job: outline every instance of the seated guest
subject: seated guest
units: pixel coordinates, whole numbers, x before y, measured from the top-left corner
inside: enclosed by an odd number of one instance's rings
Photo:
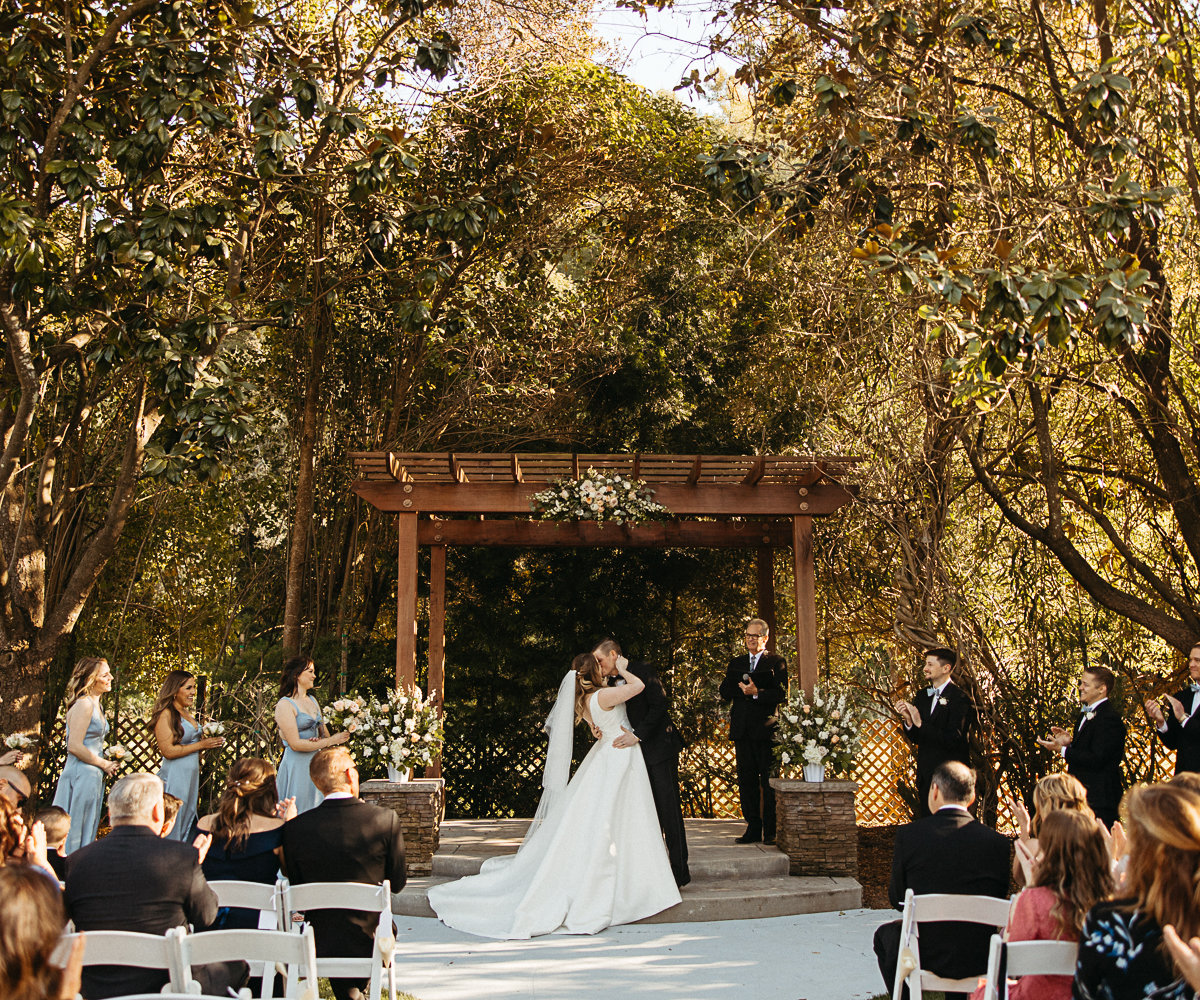
[[[901,910],[908,888],[918,895],[936,893],[1008,897],[1010,840],[975,820],[967,809],[975,800],[975,773],[960,761],[947,761],[933,772],[928,805],[931,815],[901,827],[896,837],[889,897],[894,907]],[[992,929],[984,925],[953,922],[923,923],[920,934],[922,968],[946,978],[964,978],[985,972]],[[901,921],[895,920],[876,928],[873,946],[887,987],[891,991],[899,956]]]
[[[182,799],[169,793],[164,792],[164,821],[160,836],[170,838],[173,831],[183,803]]]
[[[50,806],[41,810],[37,815],[37,821],[42,822],[46,835],[47,857],[49,865],[60,881],[65,880],[66,865],[65,844],[70,830],[71,818],[65,810],[56,806]]]
[[[1040,827],[1039,850],[1036,854],[1018,841],[1017,852],[1029,887],[1019,894],[1014,904],[1005,933],[1008,942],[1044,940],[1077,941],[1085,916],[1094,905],[1112,898],[1113,882],[1109,870],[1108,849],[1100,826],[1091,812],[1056,810],[1048,813]],[[1071,1000],[1072,977],[1031,975],[1009,984],[1007,1000]],[[972,995],[972,1000],[984,1000],[984,989],[981,985]]]
[[[27,826],[21,812],[10,804],[6,798],[0,795],[0,866],[33,867],[58,886],[58,880],[47,858],[45,829],[40,822],[35,822],[32,827]]]
[[[200,865],[207,848],[207,839],[198,840],[196,846],[160,838],[164,820],[163,787],[160,778],[140,771],[123,777],[111,789],[107,803],[112,830],[108,836],[78,849],[69,858],[64,898],[67,914],[79,930],[122,930],[161,935],[171,928],[192,924],[197,931],[209,928],[218,913],[217,897],[205,880]],[[91,966],[83,971],[83,995],[92,1000],[160,990],[168,981],[167,971],[120,966]],[[224,995],[230,986],[241,987],[249,969],[244,961],[193,967],[193,974],[206,994]]]
[[[1052,810],[1063,809],[1079,812],[1094,818],[1094,814],[1087,801],[1087,791],[1079,780],[1066,772],[1056,772],[1042,777],[1035,786],[1033,795],[1034,815],[1030,817],[1019,798],[1013,805],[1018,825],[1018,842],[1024,844],[1031,856],[1037,857],[1038,852],[1038,836],[1042,821]],[[1024,876],[1019,853],[1014,856],[1013,874],[1018,883],[1024,885]]]
[[[246,758],[236,761],[231,767],[215,813],[204,816],[197,822],[195,833],[211,834],[212,842],[203,864],[204,874],[209,881],[236,880],[274,884],[277,878],[284,817],[290,805],[294,816],[294,801],[281,804],[277,797],[274,765],[260,758]],[[250,909],[223,908],[215,926],[219,928],[253,928],[258,926],[259,911]]]
[[[7,766],[0,766],[0,797],[7,801],[13,808],[22,809],[31,794],[31,786],[27,777],[17,767]]]
[[[55,886],[39,873],[24,866],[0,867],[0,996],[8,1000],[74,1000],[79,990],[83,948],[81,944],[74,946],[66,971],[50,961],[66,924],[60,893]]]
[[[1082,928],[1073,995],[1083,1000],[1095,998],[1158,997],[1180,1000],[1194,997],[1194,991],[1182,981],[1180,971],[1165,955],[1163,928],[1170,923],[1185,941],[1200,932],[1200,796],[1183,785],[1161,784],[1133,788],[1124,799],[1129,852],[1123,899],[1099,904],[1089,912]]]
[[[310,778],[324,798],[320,804],[288,821],[283,828],[283,868],[292,883],[342,881],[377,884],[389,879],[393,893],[405,885],[405,853],[400,821],[394,812],[358,800],[359,776],[352,757],[343,747],[319,750],[310,763]],[[324,909],[307,915],[314,929],[317,956],[364,957],[372,955],[377,919],[369,914]],[[338,1000],[348,1000],[352,990],[366,986],[353,980],[333,979],[330,983]]]

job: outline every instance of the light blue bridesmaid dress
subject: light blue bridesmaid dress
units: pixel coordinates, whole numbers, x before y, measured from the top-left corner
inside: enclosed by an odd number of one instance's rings
[[[71,823],[64,850],[68,854],[95,841],[102,813],[104,796],[104,772],[98,767],[84,762],[68,751],[67,759],[56,788],[53,805],[62,808],[70,815]],[[104,740],[109,728],[97,701],[82,741],[85,747],[98,756],[102,755]],[[69,745],[71,735],[67,724],[67,740]]]
[[[324,797],[310,779],[309,766],[316,750],[304,752],[294,750],[285,743],[284,752],[276,777],[278,795],[280,800],[295,796],[297,813],[301,813],[320,804]],[[296,722],[299,738],[304,740],[319,737],[321,720],[319,705],[315,716],[305,712],[294,699],[284,698],[297,709]],[[316,705],[315,699],[309,698]]]
[[[197,808],[201,753],[194,753],[186,756],[173,759],[164,758],[158,774],[164,785],[164,791],[181,799],[182,804],[174,826],[169,836],[170,840],[185,841],[197,819]],[[179,743],[186,745],[197,742],[201,736],[201,729],[182,717],[183,736]]]

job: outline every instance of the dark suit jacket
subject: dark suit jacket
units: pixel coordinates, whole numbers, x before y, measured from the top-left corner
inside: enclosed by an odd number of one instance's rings
[[[769,741],[774,737],[774,723],[768,724],[767,720],[786,698],[787,676],[786,660],[775,654],[764,651],[750,677],[759,690],[758,698],[745,695],[738,685],[749,670],[749,654],[742,654],[731,659],[719,689],[722,700],[731,702],[730,735],[732,740]]]
[[[210,927],[218,913],[217,897],[202,875],[197,850],[192,845],[162,839],[146,826],[116,826],[108,836],[74,852],[68,859],[64,901],[67,913],[79,931],[120,930],[161,935],[173,927],[193,924],[198,931]],[[90,1000],[144,992],[157,992],[169,981],[167,971],[111,966],[94,966],[83,969],[82,993]]]
[[[946,807],[935,814],[901,827],[896,836],[889,899],[897,909],[902,908],[906,890],[911,888],[915,894],[942,893],[1007,897],[1010,877],[1011,840],[980,823],[963,810]],[[953,922],[933,922],[920,925],[920,947],[922,967],[942,976],[964,978],[986,968],[990,937],[995,931],[991,927]]]
[[[1109,699],[1097,706],[1094,718],[1080,728],[1077,720],[1073,741],[1064,754],[1069,773],[1078,778],[1087,790],[1088,803],[1096,814],[1109,825],[1116,819],[1123,790],[1123,781],[1120,766],[1124,756],[1126,727],[1117,710]]]
[[[1175,774],[1185,771],[1200,771],[1200,711],[1200,692],[1194,692],[1188,687],[1175,693],[1174,697],[1179,700],[1191,715],[1183,724],[1179,722],[1172,711],[1165,711],[1166,732],[1158,734],[1164,745],[1176,751]]]
[[[946,705],[938,704],[936,711],[932,711],[934,700],[921,689],[912,701],[922,721],[922,725],[903,729],[905,738],[916,747],[917,781],[918,789],[928,789],[934,770],[948,760],[957,760],[969,765],[969,732],[976,724],[977,719],[975,707],[965,692],[951,681],[939,697],[946,699]]]
[[[665,692],[655,671],[644,661],[630,661],[628,670],[644,682],[646,689],[625,703],[631,727],[641,744],[644,759],[648,766],[678,756],[684,745],[682,738],[669,715],[669,708]]]
[[[297,884],[312,882],[339,881],[379,884],[388,878],[393,894],[402,890],[406,879],[404,842],[399,818],[394,812],[353,798],[327,800],[284,824],[282,838],[284,869],[289,880]],[[314,929],[318,954],[330,956],[370,955],[372,949],[377,918],[368,913],[333,910],[313,911],[308,918]]]

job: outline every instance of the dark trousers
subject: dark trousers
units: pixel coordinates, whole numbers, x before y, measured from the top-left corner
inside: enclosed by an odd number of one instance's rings
[[[749,830],[771,839],[775,838],[777,824],[775,794],[770,785],[770,780],[774,762],[772,741],[767,740],[735,740],[735,748],[737,775],[741,808]]]
[[[657,814],[664,837],[673,874],[678,885],[689,881],[688,853],[679,792],[678,757],[672,756],[664,760],[646,764],[647,771]]]
[[[314,929],[315,951],[318,958],[324,957],[353,958],[372,956],[374,949],[374,937],[358,927],[333,915],[345,911],[322,911],[309,917]],[[337,1000],[349,1000],[350,991],[356,988],[366,995],[370,979],[354,979],[330,978],[330,985]]]
[[[887,992],[890,997],[893,986],[898,962],[901,926],[901,920],[893,920],[879,926],[874,933],[873,946],[880,971],[885,983]],[[949,978],[962,978],[970,974],[959,969],[951,971],[928,969],[936,974],[942,974]],[[947,992],[945,996],[946,1000],[967,1000],[970,994]],[[906,983],[902,988],[902,1000],[908,1000],[910,994]],[[983,966],[986,968],[986,958]]]

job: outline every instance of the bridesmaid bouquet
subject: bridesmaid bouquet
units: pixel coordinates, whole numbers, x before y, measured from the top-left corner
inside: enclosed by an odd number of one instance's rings
[[[226,728],[223,722],[215,720],[210,720],[203,723],[201,727],[202,736],[207,737],[222,736],[226,733]]]
[[[775,753],[783,773],[804,764],[823,764],[834,774],[849,774],[859,747],[858,721],[843,692],[829,697],[816,685],[810,702],[801,690],[778,708]]]
[[[434,700],[425,698],[419,688],[410,694],[400,690],[391,690],[385,700],[374,702],[370,709],[374,725],[372,736],[373,746],[364,747],[363,754],[367,758],[377,755],[396,769],[421,767],[431,764],[440,753],[444,738],[443,721]]]
[[[110,759],[120,762],[126,759],[129,755],[129,751],[120,743],[114,743],[105,748],[104,755]]]
[[[36,742],[36,739],[25,734],[19,733],[13,733],[4,740],[4,746],[9,749],[14,750],[26,751],[33,747]]]
[[[369,758],[372,754],[372,737],[375,727],[375,720],[372,715],[371,704],[366,696],[349,694],[322,707],[323,719],[330,732],[344,732],[350,735],[349,747],[352,752]]]

